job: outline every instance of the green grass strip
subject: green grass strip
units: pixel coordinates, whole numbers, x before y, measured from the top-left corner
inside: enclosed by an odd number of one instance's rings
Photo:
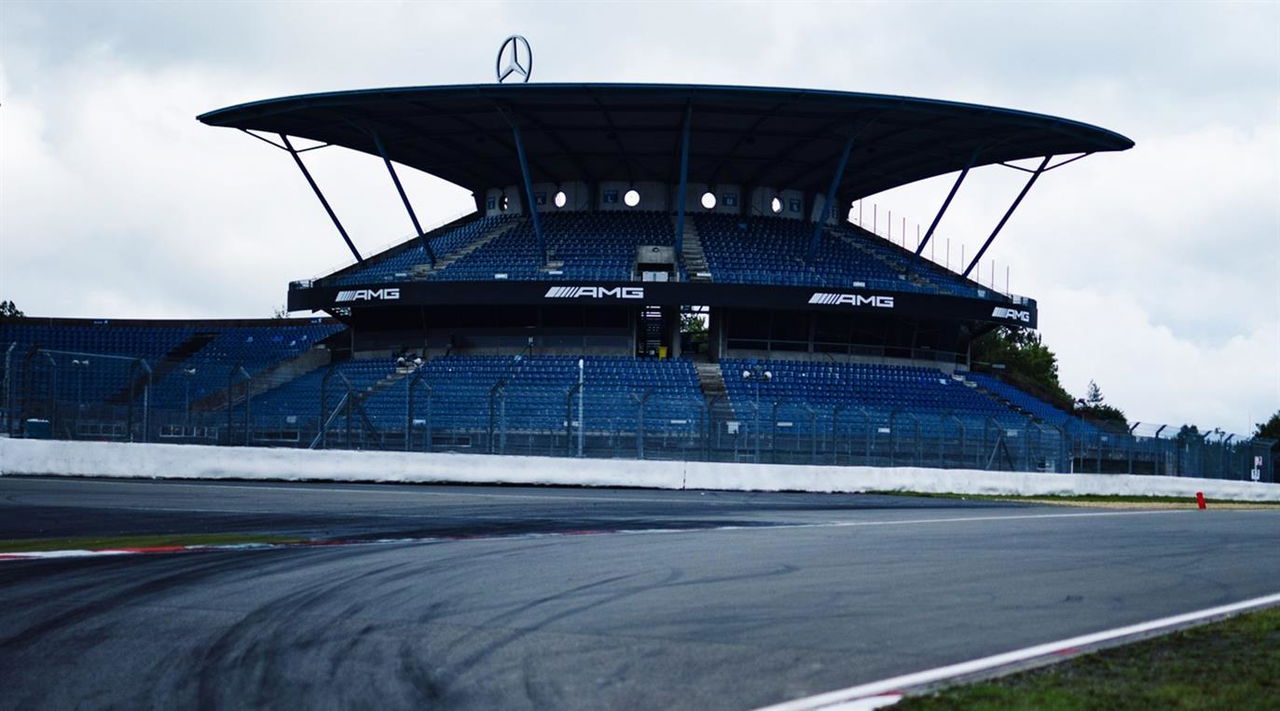
[[[968,500],[1023,502],[1054,501],[1069,504],[1073,502],[1090,503],[1166,503],[1185,504],[1192,508],[1196,508],[1196,500],[1194,496],[1145,496],[1077,495],[1073,496],[1053,495],[1020,496],[1014,495],[988,495],[910,492],[900,491],[872,491],[866,493],[879,495]],[[1244,504],[1280,507],[1280,501],[1233,500],[1206,498],[1207,504]]]
[[[1102,709],[1121,711],[1147,711],[1151,709],[1228,709],[1243,711],[1280,709],[1280,608],[1270,608],[1220,622],[1086,655],[1062,663],[985,682],[906,699],[891,708],[895,711],[997,710],[1080,711]]]

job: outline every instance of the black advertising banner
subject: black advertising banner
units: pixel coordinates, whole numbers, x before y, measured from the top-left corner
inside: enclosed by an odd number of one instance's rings
[[[317,286],[291,289],[288,299],[289,311],[405,306],[490,305],[517,305],[596,304],[649,306],[678,305],[818,311],[853,311],[894,317],[954,318],[1037,328],[1037,311],[1034,302],[1015,303],[1010,301],[870,289],[850,289],[697,282],[568,282],[496,281],[478,282],[420,281],[392,283],[374,286],[340,287]]]

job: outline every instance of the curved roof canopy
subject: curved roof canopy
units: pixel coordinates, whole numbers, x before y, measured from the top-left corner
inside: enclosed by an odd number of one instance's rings
[[[521,182],[512,127],[518,126],[534,182],[620,180],[678,182],[682,133],[689,118],[689,181],[788,188],[825,193],[849,137],[854,141],[837,195],[849,201],[904,184],[974,166],[1045,156],[1124,150],[1134,146],[1130,139],[1102,128],[1051,116],[971,104],[884,95],[806,90],[720,86],[631,84],[491,84],[460,86],[389,88],[304,95],[254,102],[209,112],[198,118],[205,124],[300,137],[378,155],[377,137],[390,159],[476,191]]]

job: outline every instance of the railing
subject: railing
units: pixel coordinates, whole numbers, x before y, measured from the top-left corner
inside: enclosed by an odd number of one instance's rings
[[[574,386],[555,393],[555,407],[532,402],[528,389],[514,390],[500,379],[484,385],[484,393],[469,400],[445,399],[425,368],[402,365],[399,379],[379,389],[326,367],[315,372],[315,389],[300,389],[298,406],[291,406],[281,394],[294,378],[275,380],[232,363],[217,377],[224,392],[190,391],[180,368],[151,383],[148,374],[166,372],[157,361],[91,354],[88,369],[64,352],[50,352],[51,357],[10,357],[3,376],[1,423],[9,436],[86,440],[534,455],[568,457],[885,466],[1177,476],[1276,482],[1272,440],[1138,423],[1128,432],[1107,432],[1085,425],[1055,426],[1011,414],[992,418],[959,411],[878,410],[847,403],[825,405],[769,398],[708,402],[694,391],[685,396],[653,386],[621,391],[613,387],[608,398],[599,398],[588,375],[585,403]]]

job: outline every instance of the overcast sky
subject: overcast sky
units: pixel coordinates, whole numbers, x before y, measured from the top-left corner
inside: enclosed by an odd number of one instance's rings
[[[512,32],[527,35],[534,49],[534,81],[722,83],[880,92],[989,104],[1063,116],[1119,131],[1138,143],[1132,151],[1091,157],[1042,177],[990,251],[1000,286],[1039,299],[1043,339],[1059,354],[1063,384],[1078,397],[1092,378],[1131,421],[1190,423],[1242,432],[1280,407],[1280,3],[860,3],[676,4],[183,2],[179,3],[0,2],[0,298],[14,300],[28,315],[90,317],[261,317],[283,303],[287,282],[345,266],[351,257],[288,156],[232,130],[196,123],[196,114],[240,102],[306,92],[388,86],[490,82],[499,41]],[[364,254],[408,236],[410,227],[378,159],[327,149],[306,154],[316,176]],[[972,174],[938,231],[939,246],[973,253],[1020,188],[1025,175],[994,166]],[[864,214],[893,211],[895,234],[930,220],[954,178],[942,177],[866,199]],[[426,222],[442,222],[471,208],[465,191],[422,174],[405,176],[411,196]]]

